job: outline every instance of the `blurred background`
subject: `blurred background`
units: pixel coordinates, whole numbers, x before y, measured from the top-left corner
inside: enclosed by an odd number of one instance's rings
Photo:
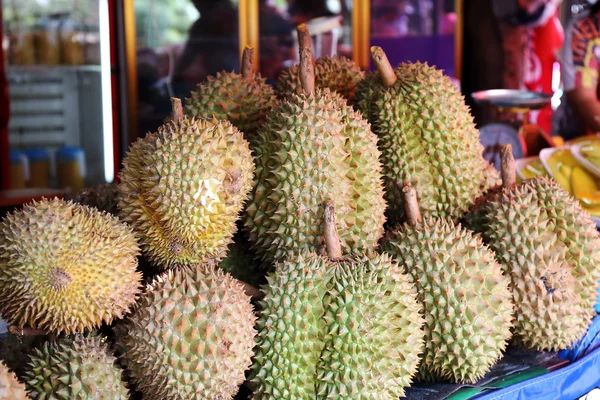
[[[0,204],[18,204],[41,195],[73,193],[83,187],[116,180],[121,160],[131,142],[158,127],[170,111],[170,96],[185,98],[198,83],[220,71],[239,71],[240,51],[246,43],[256,46],[258,71],[272,84],[281,70],[297,63],[295,26],[306,22],[313,34],[316,57],[337,55],[351,58],[363,69],[372,69],[368,49],[374,45],[383,47],[393,65],[406,61],[425,61],[443,70],[463,92],[478,125],[482,129],[482,140],[492,162],[495,156],[489,137],[518,141],[523,126],[533,124],[544,133],[548,146],[557,144],[550,138],[562,136],[553,119],[563,97],[560,52],[564,42],[564,30],[569,21],[589,11],[586,1],[519,0],[171,0],[0,0],[2,49],[0,133],[1,186]],[[541,107],[526,110],[527,114],[500,110],[492,104],[474,100],[472,93],[493,89],[523,89],[552,97]],[[487,133],[498,121],[503,129]]]

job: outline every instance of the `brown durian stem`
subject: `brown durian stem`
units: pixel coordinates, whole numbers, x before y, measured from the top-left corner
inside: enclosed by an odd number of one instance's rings
[[[299,24],[296,29],[298,38],[299,49],[300,48],[305,48],[310,49],[312,54],[312,41],[308,28],[306,24]]]
[[[315,79],[313,59],[311,46],[305,43],[310,43],[310,36],[306,25],[302,24],[297,27],[298,36],[300,45],[299,52],[300,62],[299,71],[300,79],[302,88],[306,94],[314,94]]]
[[[243,287],[246,294],[246,295],[250,296],[253,300],[259,300],[263,298],[264,297],[264,293],[262,291],[255,287],[243,281],[239,280],[237,280]]]
[[[512,151],[512,146],[509,144],[504,144],[501,148],[500,154],[501,162],[501,168],[502,186],[505,188],[509,188],[515,185],[516,181],[516,175],[515,162],[514,157]]]
[[[25,327],[21,328],[13,325],[8,328],[9,333],[16,336],[40,336],[49,335],[46,331],[38,329],[29,328]]]
[[[330,200],[325,203],[323,229],[323,235],[328,256],[333,260],[342,258],[341,244],[339,236],[337,232],[335,221],[335,209],[333,201]]]
[[[398,79],[395,72],[386,55],[382,48],[378,46],[371,46],[371,55],[374,63],[384,84],[389,87],[393,85]]]
[[[249,80],[254,77],[254,50],[253,46],[246,45],[243,52],[241,68],[241,73],[243,78]]]
[[[178,122],[184,119],[182,104],[181,100],[178,98],[173,97],[171,98],[172,108],[172,121],[174,122]]]
[[[421,222],[421,217],[416,191],[410,183],[406,183],[402,189],[404,199],[405,209],[408,225],[415,226]]]

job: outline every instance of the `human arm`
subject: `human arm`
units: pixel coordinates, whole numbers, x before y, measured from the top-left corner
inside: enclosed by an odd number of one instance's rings
[[[570,106],[574,110],[583,126],[589,130],[595,132],[600,132],[600,122],[597,117],[600,117],[600,101],[598,98],[596,90],[592,88],[588,88],[578,87],[567,92],[566,95]]]

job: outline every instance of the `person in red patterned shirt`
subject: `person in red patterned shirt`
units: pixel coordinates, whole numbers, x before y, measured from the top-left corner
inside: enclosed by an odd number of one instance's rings
[[[600,0],[590,1],[591,6],[589,10],[574,18],[569,24],[566,30],[565,44],[563,48],[561,68],[564,94],[559,113],[561,119],[558,128],[560,134],[566,139],[571,139],[592,132],[600,132],[600,101],[598,97],[600,62]]]

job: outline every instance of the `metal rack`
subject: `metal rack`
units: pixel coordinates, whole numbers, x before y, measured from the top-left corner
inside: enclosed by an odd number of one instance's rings
[[[7,78],[9,85],[11,112],[11,118],[9,124],[9,142],[12,149],[23,149],[29,147],[40,147],[48,150],[53,161],[55,151],[63,146],[78,146],[84,149],[86,157],[86,167],[89,183],[103,182],[103,138],[101,90],[101,73],[100,66],[93,65],[81,66],[35,66],[8,66],[7,71]],[[55,176],[53,169],[50,175]]]

